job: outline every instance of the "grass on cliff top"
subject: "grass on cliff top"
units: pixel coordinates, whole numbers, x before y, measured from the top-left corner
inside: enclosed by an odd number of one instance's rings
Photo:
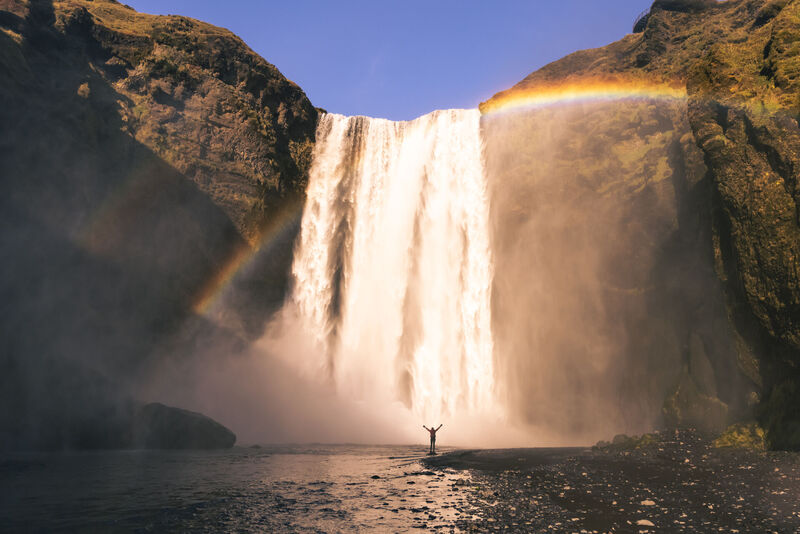
[[[238,39],[233,33],[225,29],[198,20],[176,15],[154,15],[138,12],[128,6],[112,0],[65,0],[53,2],[56,12],[65,12],[78,7],[83,7],[94,17],[96,21],[116,31],[133,35],[148,36],[152,35],[154,29],[181,29],[211,35],[221,35]]]
[[[127,48],[138,48],[143,38],[189,51],[198,47],[218,46],[223,43],[234,48],[244,50],[253,62],[262,64],[275,74],[280,75],[277,69],[253,51],[237,36],[229,30],[188,17],[176,15],[154,15],[138,12],[128,6],[112,0],[65,0],[53,2],[57,18],[68,17],[77,10],[84,9],[93,17],[95,23],[123,36],[114,42],[118,52],[122,52]],[[132,49],[125,59],[136,64],[142,51]],[[128,36],[128,44],[124,36]]]

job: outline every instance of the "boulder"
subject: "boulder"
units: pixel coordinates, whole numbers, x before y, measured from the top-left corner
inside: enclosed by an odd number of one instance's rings
[[[630,450],[644,448],[659,442],[661,437],[656,433],[647,433],[640,436],[629,436],[625,434],[619,434],[615,435],[611,442],[604,441],[600,441],[592,448],[596,450],[608,449],[617,450]]]
[[[759,451],[764,451],[768,447],[764,430],[754,421],[751,422],[737,423],[730,426],[726,429],[724,433],[714,440],[713,445],[717,448],[738,448]]]
[[[178,408],[171,407],[158,403],[149,403],[138,409],[134,416],[133,423],[133,446],[137,448],[158,449],[219,449],[232,447],[236,441],[236,435],[227,428],[210,418],[202,414]]]

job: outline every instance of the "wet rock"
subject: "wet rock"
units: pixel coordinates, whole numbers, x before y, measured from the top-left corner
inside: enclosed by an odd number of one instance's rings
[[[664,401],[662,412],[666,425],[675,428],[690,427],[699,429],[704,431],[717,433],[722,431],[725,427],[728,414],[728,406],[716,397],[703,393],[689,372],[688,365],[684,365],[677,384],[672,392]]]
[[[625,445],[629,443],[632,439],[632,438],[624,434],[619,434],[614,436],[612,440],[612,444],[620,446],[621,445]]]
[[[715,398],[718,396],[714,371],[708,356],[703,339],[696,333],[692,333],[690,337],[689,346],[689,370],[691,378],[697,386],[700,392],[710,397]]]
[[[133,427],[133,446],[138,448],[161,449],[212,449],[229,448],[233,446],[236,440],[235,434],[225,427],[207,416],[199,413],[163,405],[159,403],[151,403],[143,406],[134,414]]]
[[[659,439],[658,433],[648,433],[641,436],[630,436],[623,434],[616,435],[611,442],[601,440],[597,444],[593,446],[593,450],[611,449],[618,450],[633,449],[637,449],[649,446],[658,443]]]

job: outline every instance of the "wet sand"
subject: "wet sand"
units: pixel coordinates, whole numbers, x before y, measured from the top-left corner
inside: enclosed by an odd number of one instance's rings
[[[456,451],[427,459],[423,462],[433,470],[466,470],[472,475],[461,489],[470,495],[470,520],[456,521],[457,528],[469,532],[501,531],[532,532],[800,532],[800,453],[768,453],[714,449],[708,441],[691,432],[659,434],[659,442],[636,449],[606,448],[474,450]]]

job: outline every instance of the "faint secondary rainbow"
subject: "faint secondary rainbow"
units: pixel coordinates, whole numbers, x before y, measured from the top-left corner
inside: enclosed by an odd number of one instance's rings
[[[639,80],[585,80],[549,85],[544,85],[527,89],[510,90],[497,95],[480,106],[481,112],[486,115],[530,109],[538,109],[558,105],[568,105],[589,102],[606,102],[635,99],[644,100],[685,100],[687,96],[685,86],[672,83],[655,83]]]
[[[154,164],[144,164],[130,169],[129,173],[107,196],[88,220],[76,238],[84,248],[102,257],[114,251],[109,240],[124,232],[124,227],[135,223],[137,215],[142,212],[163,187],[164,174]],[[192,311],[199,314],[207,314],[236,276],[261,250],[268,246],[301,216],[303,204],[302,199],[289,201],[270,221],[259,233],[254,245],[250,246],[244,244],[234,247],[217,270],[206,279],[194,292],[190,301]]]

